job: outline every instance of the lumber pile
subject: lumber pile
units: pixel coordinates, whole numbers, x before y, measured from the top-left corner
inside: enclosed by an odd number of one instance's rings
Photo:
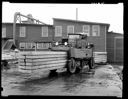
[[[34,52],[36,51],[31,51],[27,52],[27,51],[25,52],[21,52],[19,56],[19,71],[29,73],[47,70],[51,70],[55,69],[62,68],[66,65],[67,61],[67,56],[66,52],[56,51],[58,52],[54,51],[40,51]]]
[[[62,68],[66,66],[67,62],[67,52],[61,51],[27,51],[23,52],[20,52],[19,58],[18,59],[19,67],[19,71],[21,72],[28,73],[32,73],[46,70],[50,70]],[[95,63],[105,63],[107,60],[107,53],[103,52],[96,52],[92,53],[94,54],[94,59]]]
[[[94,52],[93,55],[94,53],[94,57],[95,63],[106,63],[107,61],[107,52]]]

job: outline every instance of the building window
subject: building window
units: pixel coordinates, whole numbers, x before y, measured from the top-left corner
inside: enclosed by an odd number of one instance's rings
[[[6,27],[2,27],[2,38],[6,37]]]
[[[32,44],[30,43],[26,43],[26,49],[32,49]]]
[[[33,49],[37,48],[36,47],[36,43],[31,43],[32,50]]]
[[[42,37],[48,37],[48,27],[42,27]]]
[[[44,49],[48,49],[50,47],[49,43],[43,43],[43,47]]]
[[[25,37],[26,35],[26,27],[20,27],[20,37]]]
[[[74,33],[74,26],[70,25],[68,26],[67,27],[67,33]]]
[[[55,37],[59,37],[62,36],[62,26],[55,26]]]
[[[42,49],[43,48],[42,43],[37,43],[37,49]]]
[[[50,48],[50,43],[37,43],[37,49],[46,49]]]
[[[87,36],[90,36],[90,26],[88,25],[83,25],[83,33],[87,34]]]
[[[25,43],[21,42],[23,43],[20,43],[20,49],[25,49]]]
[[[92,28],[92,36],[100,36],[100,26],[98,25],[93,25]]]

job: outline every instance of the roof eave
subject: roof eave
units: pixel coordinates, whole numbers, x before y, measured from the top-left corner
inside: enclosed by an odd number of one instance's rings
[[[92,22],[83,21],[75,20],[65,19],[57,18],[53,18],[53,20],[57,20],[68,21],[79,22],[92,24],[97,24],[104,25],[108,25],[109,28],[110,24],[104,23]]]

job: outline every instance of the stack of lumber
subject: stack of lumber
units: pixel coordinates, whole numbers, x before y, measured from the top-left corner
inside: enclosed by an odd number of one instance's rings
[[[19,58],[18,62],[19,60],[19,71],[27,73],[38,72],[38,71],[51,70],[65,67],[65,66],[67,62],[67,53],[65,52],[59,51],[61,52],[57,51],[58,52],[54,51],[36,51],[38,52],[34,51],[26,51],[24,52],[20,52]]]
[[[19,67],[19,71],[22,72],[27,73],[31,73],[47,70],[52,70],[56,69],[63,68],[66,66],[67,62],[67,52],[65,51],[26,51],[24,52],[20,52],[19,58],[18,59]],[[94,59],[95,63],[106,63],[107,61],[107,53],[105,52],[96,52],[92,53],[94,54]]]
[[[95,63],[106,63],[107,61],[107,52],[94,52],[93,55],[94,53],[94,57]]]

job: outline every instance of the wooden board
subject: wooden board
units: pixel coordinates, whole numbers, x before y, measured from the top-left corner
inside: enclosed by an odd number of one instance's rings
[[[38,62],[29,62],[23,63],[25,62],[20,62],[19,65],[31,66],[35,67],[34,66],[46,65],[55,64],[66,62],[68,61],[66,60],[59,60],[55,61],[46,61],[40,62],[42,61]]]
[[[54,57],[58,58],[67,57],[67,55],[63,55],[59,54],[61,55],[38,55],[40,56],[34,55],[29,56],[31,55],[22,56],[24,55],[19,56],[19,60],[21,58],[23,58],[36,59],[45,58],[43,59],[48,58],[54,58]]]
[[[39,58],[33,58],[35,59],[26,58],[26,60],[25,61],[29,63],[32,62],[41,62],[50,61],[54,61],[65,60],[67,58],[63,57],[55,57],[53,58],[43,58],[45,59]],[[24,62],[24,61],[23,57],[22,59],[19,59],[19,62]]]
[[[65,55],[66,53],[67,52],[59,51],[22,51],[21,50],[20,55],[43,55],[41,54],[46,55],[50,55],[48,54],[53,55]]]

